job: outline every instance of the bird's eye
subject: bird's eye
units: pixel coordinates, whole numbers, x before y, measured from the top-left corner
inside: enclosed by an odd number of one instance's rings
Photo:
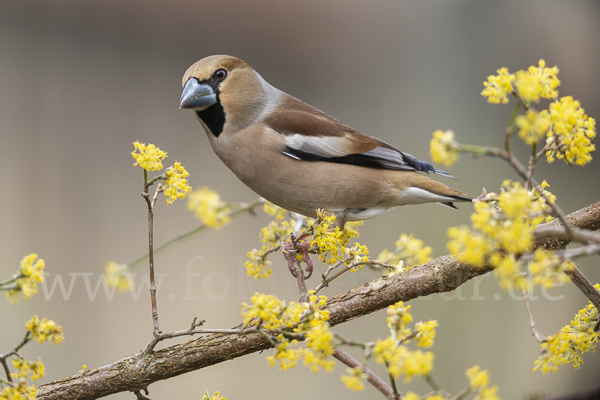
[[[227,70],[220,68],[221,69],[217,69],[213,74],[214,77],[219,81],[223,81],[227,76]]]

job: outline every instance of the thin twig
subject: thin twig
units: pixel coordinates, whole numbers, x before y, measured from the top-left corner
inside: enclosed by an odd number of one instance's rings
[[[366,380],[390,400],[400,399],[401,395],[398,393],[395,394],[391,387],[377,375],[372,371],[361,363],[348,353],[339,348],[336,348],[333,357],[337,359],[348,367],[353,368],[360,367],[363,372],[366,376]]]
[[[451,394],[445,391],[433,378],[431,374],[428,374],[424,376],[425,380],[433,390],[437,393],[441,393],[446,398],[452,397],[451,396]]]
[[[152,400],[152,399],[146,396],[149,392],[147,388],[142,388],[144,389],[136,391],[132,392],[136,395],[136,399],[139,400]],[[145,396],[142,392],[142,390],[147,394]]]
[[[522,289],[523,298],[526,308],[530,324],[531,332],[534,337],[540,344],[546,340],[546,337],[542,335],[539,331],[536,326],[531,307],[528,295],[526,290]]]
[[[582,293],[595,305],[596,309],[600,310],[600,292],[594,286],[583,274],[575,265],[573,268],[567,271],[566,271],[575,285],[579,288]]]
[[[6,358],[11,355],[12,352],[4,354],[0,358],[0,362],[2,365],[4,369],[6,377],[7,377],[7,382],[12,383],[12,378],[10,374],[10,370],[6,361]]]

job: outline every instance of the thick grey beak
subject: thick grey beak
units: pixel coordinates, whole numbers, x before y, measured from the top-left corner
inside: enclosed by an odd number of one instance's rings
[[[201,111],[217,103],[217,97],[212,88],[206,84],[200,84],[195,78],[190,78],[185,84],[181,98],[179,108],[182,109],[191,109]]]

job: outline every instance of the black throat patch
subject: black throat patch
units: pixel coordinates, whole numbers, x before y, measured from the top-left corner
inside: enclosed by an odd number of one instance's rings
[[[222,133],[225,122],[225,115],[224,110],[222,106],[218,97],[217,98],[217,102],[211,106],[201,111],[195,111],[198,117],[209,129],[213,136],[218,137]]]

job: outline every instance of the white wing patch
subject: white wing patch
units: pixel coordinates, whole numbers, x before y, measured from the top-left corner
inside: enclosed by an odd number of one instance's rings
[[[312,137],[299,134],[295,134],[284,137],[287,146],[293,149],[327,158],[342,157],[350,154],[349,145],[349,141],[343,137]]]
[[[321,137],[307,136],[299,134],[285,135],[285,140],[286,146],[292,149],[325,158],[343,157],[353,154],[357,154],[352,151],[352,141],[344,137]],[[404,160],[403,154],[395,150],[382,147],[376,147],[375,149],[359,154],[363,156],[372,158],[382,166],[390,169],[405,170],[415,170],[412,166],[408,165]],[[295,159],[301,159],[296,155],[292,154],[291,152],[285,152],[285,154]]]
[[[421,204],[433,202],[449,202],[456,201],[456,198],[440,195],[436,194],[420,188],[412,187],[402,191],[400,197],[401,203],[398,205]]]

